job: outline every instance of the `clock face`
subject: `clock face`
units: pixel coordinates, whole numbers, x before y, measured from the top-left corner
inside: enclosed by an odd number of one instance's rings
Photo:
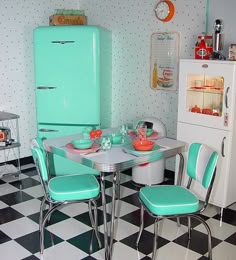
[[[157,4],[156,11],[156,13],[157,17],[161,20],[163,20],[168,16],[169,12],[169,7],[167,3],[165,2],[160,2],[158,6]]]
[[[163,22],[167,22],[169,21],[173,18],[175,10],[174,5],[170,0],[163,0],[159,2],[156,7],[155,10],[156,17],[161,21]]]

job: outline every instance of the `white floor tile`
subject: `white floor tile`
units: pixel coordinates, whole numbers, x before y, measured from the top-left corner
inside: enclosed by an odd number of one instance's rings
[[[32,215],[33,214],[39,212],[40,208],[40,204],[41,204],[40,200],[36,199],[31,199],[33,200],[30,200],[20,203],[17,204],[12,206],[12,208],[13,208],[19,212],[26,216]]]
[[[233,203],[232,205],[228,207],[228,208],[236,211],[236,203]]]
[[[21,246],[16,242],[13,240],[10,241],[3,244],[0,244],[0,251],[1,259],[6,260],[17,260],[25,258],[31,255],[31,253],[27,250]]]
[[[59,210],[60,211],[71,217],[72,217],[76,216],[85,212],[88,212],[88,205],[85,203],[74,203],[76,204],[71,204],[67,205]]]
[[[220,213],[220,208],[213,205],[209,204],[207,207],[201,214],[207,216],[207,217],[211,217],[215,216],[215,215]]]
[[[206,221],[209,226],[211,230],[212,234],[213,237],[218,238],[222,240],[224,240],[228,237],[231,236],[235,231],[236,233],[236,226],[231,225],[224,222],[221,222],[221,226],[220,223],[218,220],[214,219],[211,218]],[[199,225],[195,228],[194,229],[206,234],[208,233],[202,223],[201,225]]]
[[[117,242],[113,245],[113,249],[112,260],[122,260],[120,259],[129,260],[136,260],[141,259],[146,255],[144,255],[138,251],[131,248],[121,243]],[[104,254],[104,249],[101,250],[93,254],[91,256],[98,260],[102,260],[106,259],[104,258],[105,252]]]
[[[88,231],[92,228],[72,218],[70,218],[63,221],[57,223],[53,225],[50,225],[47,229],[51,232],[65,240],[66,240]]]
[[[14,239],[36,231],[39,229],[38,224],[26,217],[24,217],[19,219],[18,219],[1,225],[1,230],[7,235],[13,239]]]
[[[41,185],[38,185],[36,186],[25,189],[24,188],[24,192],[35,198],[38,198],[43,196],[43,190]]]
[[[77,248],[65,241],[65,242],[60,243],[55,245],[55,246],[45,249],[43,255],[37,254],[35,255],[41,260],[78,260],[86,257],[87,255],[86,253],[81,250]]]
[[[136,191],[123,186],[121,186],[120,189],[120,198],[124,198],[125,197],[133,194],[137,192]],[[107,189],[106,190],[106,194],[110,196],[112,195],[112,187]]]
[[[158,234],[162,237],[168,240],[172,241],[183,234],[187,232],[187,227],[183,225],[182,224],[179,228],[177,224],[177,223],[171,220],[167,219],[164,219],[159,222],[159,227]],[[151,233],[154,233],[154,226],[153,224],[144,229],[148,231]]]
[[[122,240],[122,239],[131,235],[139,231],[139,227],[136,226],[121,219],[117,219],[115,220],[114,233],[114,237],[116,241]],[[102,233],[104,233],[104,225],[103,225],[99,227],[99,231]],[[110,225],[110,222],[109,223]]]
[[[201,255],[193,251],[179,245],[175,243],[171,242],[157,250],[156,255],[156,260],[196,260],[200,258],[201,256]],[[153,255],[151,254],[148,256],[150,257]],[[223,260],[223,259],[224,258],[220,259]]]
[[[115,215],[116,217],[120,217],[125,215],[129,213],[138,209],[139,208],[123,201],[119,200],[116,201],[116,206]],[[109,212],[111,212],[111,203],[107,204],[108,213]],[[99,207],[99,209],[103,210],[103,206]]]
[[[0,202],[0,209],[2,209],[8,207],[8,205],[1,201]]]
[[[10,175],[5,175],[3,178],[4,181],[9,183],[15,181],[17,181],[23,179],[28,178],[28,176],[22,173],[20,174],[18,175],[20,176]]]
[[[18,189],[11,185],[7,183],[3,184],[2,184],[0,188],[0,196],[1,196],[15,192],[16,192],[20,189]]]
[[[213,248],[213,259],[216,260],[235,260],[236,258],[236,246],[233,245],[229,243],[223,241],[223,242],[218,245],[217,246]]]

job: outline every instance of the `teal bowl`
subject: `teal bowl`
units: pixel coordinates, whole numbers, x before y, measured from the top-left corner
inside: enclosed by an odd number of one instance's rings
[[[75,140],[71,140],[73,141],[71,142],[74,148],[79,149],[86,149],[91,148],[91,147],[93,143],[93,141],[89,139],[79,139]]]
[[[112,144],[121,144],[122,142],[122,134],[118,133],[113,133],[112,135],[111,133],[111,138]]]

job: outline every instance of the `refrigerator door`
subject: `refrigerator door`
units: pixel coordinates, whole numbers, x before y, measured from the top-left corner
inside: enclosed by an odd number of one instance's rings
[[[90,174],[99,175],[100,173],[96,170],[88,167],[84,165],[78,163],[71,160],[69,160],[57,155],[49,153],[48,156],[49,161],[50,173],[53,176],[57,176],[71,174]],[[38,136],[43,139],[55,138],[60,136],[67,135],[77,134],[83,131],[86,126],[67,126],[49,125],[45,125],[41,124],[39,125],[38,126]]]
[[[179,87],[178,116],[178,121],[225,130],[232,130],[235,106],[235,88],[234,84],[235,64],[229,61],[220,61],[184,60],[180,60]]]
[[[93,26],[63,26],[53,27],[48,26],[46,27],[38,27],[34,32],[35,62],[36,99],[37,107],[37,119],[38,123],[63,124],[100,124],[100,75],[99,52],[100,48],[99,44],[100,32],[98,28]]]

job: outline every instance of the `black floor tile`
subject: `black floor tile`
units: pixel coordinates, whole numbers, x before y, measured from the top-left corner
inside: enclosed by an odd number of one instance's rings
[[[142,233],[138,247],[139,248],[137,248],[136,243],[138,233],[136,233],[132,235],[121,240],[119,241],[122,243],[136,250],[136,249],[138,249],[138,251],[146,255],[150,254],[153,250],[153,243],[154,235],[151,233],[145,230]],[[159,248],[170,242],[170,241],[167,240],[159,236],[158,239],[158,240],[157,248]]]
[[[188,233],[186,233],[174,240],[172,241],[182,246],[190,249],[202,255],[203,255],[208,252],[208,236],[205,234],[201,232],[194,230],[192,230],[192,233],[191,240],[188,239]],[[219,244],[222,241],[213,237],[212,238],[212,248]]]
[[[70,218],[69,216],[65,214],[60,211],[57,210],[55,211],[51,214],[50,221],[48,222],[48,226],[60,222],[69,218]],[[28,218],[29,218],[35,222],[39,224],[39,214],[40,216],[39,212],[36,213],[28,216]],[[47,211],[45,210],[43,215],[45,215],[45,214]]]
[[[7,183],[1,179],[0,180],[0,185]]]
[[[225,240],[227,242],[232,244],[236,246],[236,233],[233,234]]]
[[[34,254],[40,251],[39,240],[39,231],[37,231],[32,233],[31,233],[16,239],[15,240],[16,242],[25,248],[33,254]],[[45,249],[52,246],[53,245],[55,245],[63,241],[62,239],[51,233],[45,229],[44,236],[44,247]]]
[[[4,233],[0,230],[0,244],[2,244],[6,242],[11,240],[11,238],[9,237]]]
[[[84,213],[76,216],[73,218],[91,227],[91,221],[90,223],[89,213],[87,212]],[[99,226],[103,225],[104,221],[103,220],[103,213],[102,211],[98,209],[98,214],[97,218],[98,216],[97,222],[98,220],[98,226]],[[107,215],[107,221],[111,221],[111,216],[108,212]]]
[[[231,209],[227,209],[227,208],[223,210],[223,214],[222,221],[232,225],[236,226],[236,211],[235,211]],[[221,220],[221,216],[222,215],[218,214],[212,218],[215,218],[213,219]]]
[[[30,256],[22,259],[20,260],[38,260],[40,259],[33,255]]]
[[[139,227],[140,225],[140,209],[136,210],[132,212],[121,217],[120,218]],[[152,217],[145,211],[144,214],[144,228],[149,226],[154,223],[154,220],[156,220]]]
[[[92,229],[89,231],[81,234],[68,240],[67,241],[67,242],[80,249],[88,254],[91,254],[96,252],[99,250],[100,250],[95,234]],[[103,234],[99,233],[102,246],[101,248],[105,247],[104,246],[104,238]],[[91,246],[92,244],[92,248]]]
[[[13,209],[10,207],[5,207],[7,208],[0,209],[0,224],[3,224],[23,217],[25,216],[23,215],[17,211]]]
[[[0,200],[10,206],[27,201],[33,199],[33,197],[26,193],[22,191],[18,191],[16,192],[4,195],[0,197]]]
[[[36,186],[36,185],[40,185],[40,182],[34,179],[30,178],[24,178],[26,179],[22,179],[12,182],[11,181],[11,185],[12,185],[17,188],[20,189],[24,189]]]
[[[201,222],[194,218],[191,218],[191,227],[194,228],[199,225],[201,224]],[[181,224],[187,226],[188,226],[188,218],[186,217],[181,217],[180,219],[179,217],[180,223]],[[209,220],[209,217],[202,215],[200,216],[206,221],[208,218]],[[177,222],[177,218],[172,218],[174,219],[169,219],[176,222]]]
[[[102,197],[100,193],[100,196],[98,200],[97,201],[97,207],[99,207],[103,205],[102,202]],[[106,203],[110,203],[112,200],[111,196],[106,195]]]
[[[127,196],[121,199],[121,200],[131,204],[137,207],[140,207],[140,202],[138,198],[138,193],[134,193],[134,194]]]
[[[35,167],[33,167],[28,169],[22,170],[22,173],[30,177],[32,177],[38,175]]]
[[[134,183],[131,179],[130,181],[129,181],[122,183],[122,186],[132,189],[136,191],[139,191],[142,186],[139,185]]]

